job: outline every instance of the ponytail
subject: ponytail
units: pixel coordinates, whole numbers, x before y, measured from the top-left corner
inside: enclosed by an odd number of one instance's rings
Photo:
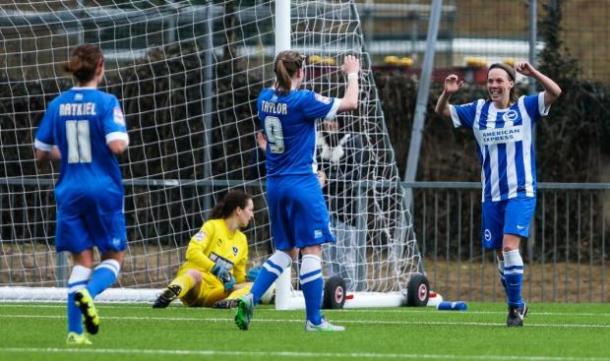
[[[291,77],[288,73],[284,64],[283,60],[278,59],[276,66],[276,71],[275,71],[277,79],[277,84],[276,88],[278,92],[283,93],[288,93],[292,86]]]
[[[291,50],[287,50],[279,53],[276,58],[274,64],[274,71],[276,75],[276,82],[275,86],[278,93],[283,94],[290,92],[292,85],[292,77],[296,74],[298,70],[303,68],[304,57],[299,52]]]

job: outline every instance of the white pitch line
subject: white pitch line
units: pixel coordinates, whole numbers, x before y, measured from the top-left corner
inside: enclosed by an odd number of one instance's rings
[[[346,309],[324,310],[324,312],[329,313],[386,313],[390,314],[395,313],[434,313],[434,308],[390,308],[386,309]],[[610,312],[604,313],[560,312],[539,312],[530,308],[532,314],[538,316],[562,316],[585,317],[610,317]],[[39,303],[29,304],[20,304],[4,303],[0,302],[0,310],[4,308],[38,308],[65,309],[65,304],[43,304]],[[97,309],[151,309],[151,305],[144,306],[129,304],[113,304],[103,303],[99,304],[96,302]],[[506,315],[506,311],[481,311],[467,310],[469,311],[449,312],[441,312],[445,315],[464,315],[473,314]],[[257,313],[264,312],[285,312],[283,311],[278,311],[272,308],[257,309]],[[175,306],[170,306],[170,309],[179,309],[184,307],[179,304]],[[214,310],[218,312],[223,310]]]
[[[157,349],[98,349],[76,348],[0,348],[0,352],[13,353],[39,353],[46,354],[50,353],[63,354],[99,354],[150,355],[193,356],[228,356],[245,357],[252,356],[275,358],[310,358],[314,359],[325,358],[374,359],[432,359],[455,360],[482,360],[505,361],[575,361],[579,360],[592,361],[610,361],[608,357],[578,357],[526,355],[465,355],[443,354],[425,354],[354,352],[341,353],[337,352],[301,352],[279,351],[248,351],[204,350],[179,350]]]
[[[505,323],[472,322],[450,321],[419,321],[361,320],[335,320],[337,323],[344,324],[384,325],[412,325],[427,326],[431,325],[440,326],[469,326],[492,327],[505,327]],[[218,318],[172,317],[123,316],[103,316],[102,319],[115,320],[144,321],[181,321],[204,322],[233,322],[233,318]],[[527,327],[550,328],[577,328],[610,329],[610,325],[604,324],[563,324],[541,323],[526,323]],[[65,316],[55,315],[6,314],[8,315],[0,315],[0,318],[51,319],[65,319]],[[253,322],[280,323],[304,323],[303,319],[280,319],[256,318]]]

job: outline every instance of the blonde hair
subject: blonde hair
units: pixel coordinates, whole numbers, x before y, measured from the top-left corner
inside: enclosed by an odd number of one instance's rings
[[[303,68],[304,60],[305,58],[297,51],[287,50],[279,53],[276,58],[274,64],[274,71],[276,75],[276,79],[275,89],[280,93],[288,93],[292,87],[292,83],[291,79],[298,70]]]

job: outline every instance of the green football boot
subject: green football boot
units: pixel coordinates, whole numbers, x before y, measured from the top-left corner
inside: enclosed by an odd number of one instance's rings
[[[89,334],[96,334],[99,330],[100,319],[94,304],[93,299],[90,294],[86,288],[80,290],[75,293],[75,304],[80,310],[83,316],[84,324],[86,329]]]

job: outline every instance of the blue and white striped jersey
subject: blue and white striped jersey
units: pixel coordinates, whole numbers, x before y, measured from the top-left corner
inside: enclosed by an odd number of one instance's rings
[[[534,144],[532,138],[532,131],[535,124],[542,116],[546,116],[550,108],[544,105],[544,91],[536,95],[521,96],[517,102],[504,109],[497,109],[491,101],[480,99],[471,103],[460,105],[450,105],[451,117],[455,127],[472,128],[477,145],[477,151],[482,168],[481,172],[482,192],[482,201],[499,201],[514,198],[520,196],[535,197],[536,191],[536,172]]]
[[[257,106],[259,119],[264,130],[268,141],[266,153],[266,172],[268,177],[282,175],[305,175],[315,173],[316,127],[315,123],[316,119],[334,119],[341,100],[334,98],[328,98],[308,90],[292,90],[286,94],[279,94],[272,88],[267,88],[262,90],[258,98]]]

